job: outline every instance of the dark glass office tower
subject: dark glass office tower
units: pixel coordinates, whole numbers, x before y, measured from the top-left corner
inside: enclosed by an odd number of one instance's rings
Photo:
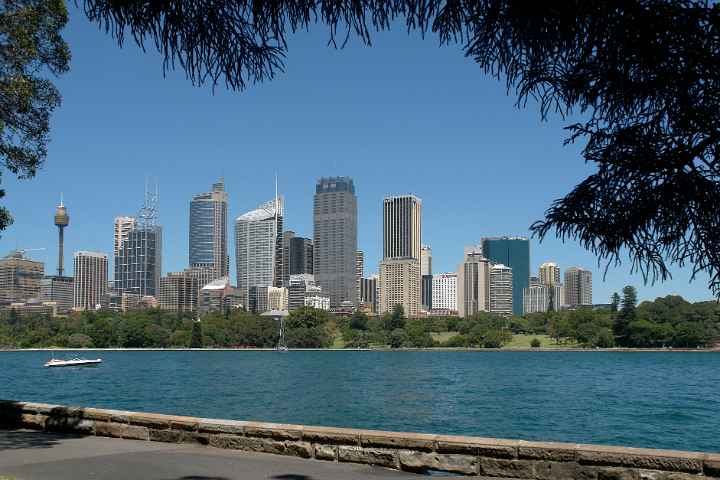
[[[529,288],[530,266],[530,251],[529,240],[524,237],[499,237],[495,238],[482,238],[482,254],[492,262],[503,264],[508,267],[512,268],[512,285],[513,313],[517,315],[523,315],[523,289]]]

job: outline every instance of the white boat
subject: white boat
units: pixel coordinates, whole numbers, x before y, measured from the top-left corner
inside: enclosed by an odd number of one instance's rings
[[[68,360],[52,359],[45,363],[43,367],[57,367],[76,366],[93,365],[100,364],[103,360],[99,358],[95,359],[83,359],[78,357]]]

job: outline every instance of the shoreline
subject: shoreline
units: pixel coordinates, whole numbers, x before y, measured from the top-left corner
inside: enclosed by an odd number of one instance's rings
[[[574,352],[593,353],[597,352],[636,353],[650,352],[665,353],[677,352],[682,353],[694,352],[711,353],[720,353],[720,348],[706,348],[702,349],[678,348],[583,348],[571,347],[565,348],[561,347],[555,348],[467,348],[433,347],[431,348],[297,348],[288,349],[292,351],[343,352],[531,352],[536,353],[559,352]],[[45,347],[43,348],[0,348],[0,353],[7,352],[81,352],[101,351],[174,352],[225,352],[229,351],[238,352],[275,352],[276,348],[239,348],[223,347],[213,348],[209,347],[199,348],[178,347],[162,348],[125,348],[121,347],[103,348],[87,348]]]

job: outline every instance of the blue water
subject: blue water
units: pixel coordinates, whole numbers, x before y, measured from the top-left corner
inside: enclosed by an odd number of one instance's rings
[[[0,352],[0,398],[73,405],[102,407],[205,417],[526,439],[720,452],[720,353],[496,352],[275,352],[228,351],[140,352],[98,352],[105,362],[99,367],[45,369],[41,366],[50,356],[45,352]],[[82,355],[93,359],[97,354],[88,352]]]

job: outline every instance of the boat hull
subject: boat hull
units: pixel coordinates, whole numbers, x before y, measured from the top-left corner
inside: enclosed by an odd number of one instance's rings
[[[50,368],[66,367],[79,366],[88,366],[100,364],[102,361],[102,359],[96,359],[92,360],[84,360],[52,361],[47,362],[43,367]]]

